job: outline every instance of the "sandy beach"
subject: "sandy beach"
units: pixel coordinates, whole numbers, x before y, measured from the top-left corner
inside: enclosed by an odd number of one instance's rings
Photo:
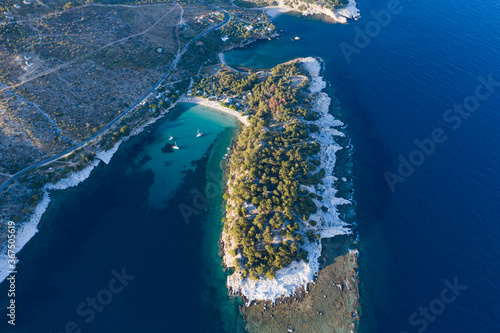
[[[240,122],[246,126],[250,125],[246,116],[242,116],[239,112],[235,111],[223,106],[218,102],[199,97],[181,97],[178,101],[178,103],[190,103],[197,104],[213,108],[236,117]]]
[[[336,22],[346,24],[348,19],[356,19],[360,17],[360,12],[357,7],[357,4],[355,0],[349,0],[348,4],[344,7],[339,9],[333,10],[311,3],[302,2],[294,3],[287,2],[284,0],[279,0],[277,6],[271,6],[263,8],[267,15],[272,19],[287,12],[294,11],[298,12],[306,16],[311,15],[325,15],[332,19]]]
[[[273,6],[270,6],[262,8],[264,10],[268,17],[269,17],[272,19],[273,19],[278,16],[291,11],[294,11],[294,9],[286,7]]]

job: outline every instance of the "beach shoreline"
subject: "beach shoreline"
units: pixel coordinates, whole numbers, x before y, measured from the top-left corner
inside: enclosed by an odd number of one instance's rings
[[[248,126],[249,124],[247,116],[242,116],[240,112],[232,110],[228,108],[223,106],[218,102],[199,97],[187,97],[183,96],[176,102],[181,103],[191,103],[201,105],[215,109],[228,114],[238,119],[243,125]]]
[[[361,16],[355,0],[349,0],[348,4],[344,7],[334,10],[310,3],[300,2],[290,5],[285,3],[285,0],[279,0],[277,6],[270,6],[262,8],[268,16],[272,19],[276,18],[278,16],[292,11],[300,13],[305,16],[316,15],[325,15],[338,23],[347,24],[347,19],[357,19]]]

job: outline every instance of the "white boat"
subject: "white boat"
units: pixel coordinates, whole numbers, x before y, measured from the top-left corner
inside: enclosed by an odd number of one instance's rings
[[[293,39],[297,40],[300,40],[300,37],[297,36]]]
[[[176,141],[172,147],[174,149],[181,149],[177,146]]]
[[[199,137],[203,135],[203,133],[199,131],[199,130],[198,128],[196,137]]]
[[[169,140],[173,140],[175,138],[173,136],[169,135]]]

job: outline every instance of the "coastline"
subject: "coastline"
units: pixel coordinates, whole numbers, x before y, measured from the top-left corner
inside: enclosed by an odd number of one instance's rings
[[[348,4],[344,7],[334,10],[314,4],[299,1],[297,4],[290,5],[283,0],[279,0],[277,6],[262,7],[268,16],[272,19],[282,14],[292,11],[298,12],[305,16],[314,15],[325,15],[338,23],[347,24],[347,19],[358,19],[360,16],[360,12],[357,6],[356,0],[349,0]]]
[[[247,116],[242,116],[240,112],[235,111],[223,106],[218,102],[199,97],[186,97],[182,96],[176,103],[190,103],[197,104],[209,107],[231,115],[239,120],[243,125],[248,126],[249,124]]]
[[[49,190],[62,190],[76,186],[82,182],[90,176],[91,172],[101,161],[96,159],[83,169],[79,171],[71,173],[69,176],[60,180],[54,184],[48,183],[42,187],[43,195],[42,199],[35,208],[34,212],[30,217],[28,221],[21,224],[16,230],[16,244],[15,251],[17,255],[24,247],[38,232],[38,226],[51,201]],[[9,268],[9,257],[5,254],[6,248],[4,247],[0,256],[0,283],[4,281],[8,276],[10,271],[16,270]],[[16,266],[19,261],[16,257]]]
[[[320,167],[325,169],[326,175],[321,186],[323,201],[314,200],[319,208],[322,204],[328,208],[326,212],[319,210],[310,217],[319,222],[317,226],[306,228],[319,234],[322,239],[351,233],[347,224],[341,220],[337,209],[338,205],[351,204],[351,201],[336,197],[337,190],[334,185],[337,179],[333,174],[336,160],[335,153],[342,148],[334,141],[334,136],[345,136],[342,132],[331,128],[344,125],[329,114],[329,109],[331,98],[323,91],[326,87],[326,83],[321,76],[322,64],[317,58],[310,57],[291,60],[300,62],[307,70],[311,79],[309,83],[310,96],[314,98],[313,110],[320,114],[320,119],[306,122],[310,124],[316,124],[321,131],[310,135],[321,145],[320,157],[321,163]],[[322,251],[322,242],[315,242],[304,248],[309,252],[308,256],[309,262],[295,262],[289,266],[276,272],[276,278],[271,280],[265,278],[255,281],[248,278],[242,279],[240,273],[235,273],[228,277],[227,284],[231,294],[244,296],[248,307],[253,301],[261,300],[275,302],[278,298],[292,296],[299,288],[304,287],[307,292],[307,285],[314,281],[320,269],[319,259]],[[233,260],[225,247],[223,262],[230,267]],[[316,193],[315,188],[303,186],[312,193]]]
[[[359,298],[358,253],[356,242],[356,237],[353,233],[322,240],[323,246],[320,268],[317,279],[308,286],[307,293],[304,288],[300,288],[293,296],[278,299],[275,303],[268,301],[256,301],[251,306],[240,308],[247,323],[246,330],[250,333],[258,333],[262,332],[273,333],[286,332],[290,330],[297,332],[345,332],[353,333],[358,331],[359,319],[361,314]]]
[[[131,137],[139,134],[144,131],[146,127],[153,124],[162,118],[167,114],[178,104],[175,101],[170,107],[165,110],[157,117],[151,119],[133,130],[130,135],[120,140],[109,150],[103,150],[96,153],[96,158],[80,171],[72,172],[66,177],[59,180],[54,184],[50,183],[45,184],[42,188],[43,194],[42,198],[35,208],[33,213],[26,222],[19,223],[19,225],[16,229],[16,244],[15,251],[17,255],[24,247],[38,232],[38,226],[45,212],[49,206],[51,200],[49,191],[56,190],[64,190],[78,185],[89,177],[92,171],[101,161],[107,164],[109,163],[123,141],[127,140]],[[9,269],[9,258],[6,253],[7,248],[5,243],[0,249],[0,284],[9,276],[9,272],[16,269]],[[16,266],[19,261],[16,257]]]

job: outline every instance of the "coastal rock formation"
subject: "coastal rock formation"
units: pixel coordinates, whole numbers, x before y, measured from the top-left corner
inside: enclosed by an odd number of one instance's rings
[[[276,7],[269,7],[285,11],[297,11],[306,16],[311,15],[325,15],[337,22],[346,24],[348,19],[359,19],[360,13],[355,0],[350,0],[344,7],[336,8],[330,8],[323,4],[319,3],[312,3],[299,1],[297,2],[293,2],[285,0],[279,0]],[[268,14],[273,17],[279,13],[271,10]]]

